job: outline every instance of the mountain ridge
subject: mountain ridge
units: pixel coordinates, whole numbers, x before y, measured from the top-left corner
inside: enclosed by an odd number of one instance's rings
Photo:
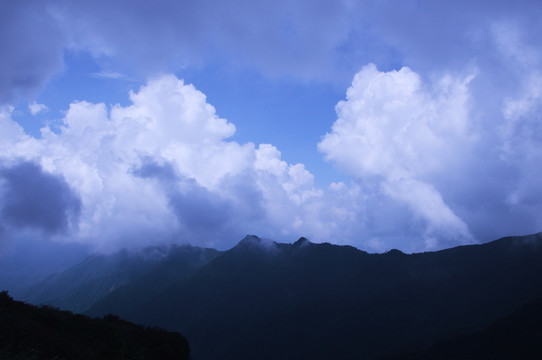
[[[84,312],[90,306],[116,290],[121,290],[125,287],[144,278],[154,271],[160,271],[160,267],[169,262],[176,262],[180,265],[174,270],[178,272],[188,272],[206,262],[208,257],[212,257],[220,252],[216,250],[201,248],[187,244],[162,247],[154,246],[135,252],[123,250],[110,255],[97,254],[89,256],[79,263],[60,273],[52,274],[39,283],[21,292],[20,299],[35,304],[46,304],[56,306],[63,309],[75,312]],[[169,277],[162,273],[166,277],[163,282],[168,283]]]
[[[143,324],[157,324],[167,329],[181,332],[189,339],[194,355],[200,359],[231,358],[289,359],[330,357],[339,359],[360,358],[372,359],[391,351],[405,351],[427,346],[440,339],[462,333],[481,330],[492,322],[542,294],[542,233],[527,236],[502,238],[485,244],[468,245],[434,252],[406,254],[396,250],[381,254],[370,254],[350,246],[312,243],[302,238],[292,244],[281,244],[249,235],[229,250],[216,253],[186,276],[175,279],[155,293],[143,291],[124,296],[119,288],[92,305],[86,313],[95,316],[114,312],[131,321]],[[117,296],[117,307],[110,306],[112,296]],[[143,286],[135,281],[134,287]]]

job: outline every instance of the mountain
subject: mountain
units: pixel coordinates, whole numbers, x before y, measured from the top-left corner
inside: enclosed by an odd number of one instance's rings
[[[459,335],[439,341],[427,349],[411,353],[385,357],[381,360],[415,360],[456,359],[498,360],[521,359],[542,359],[542,353],[542,298],[538,298],[510,314],[497,320],[484,330],[472,333]]]
[[[27,239],[19,239],[16,241],[8,241],[0,235],[0,290],[9,289],[11,295],[20,298],[24,290],[37,283],[44,280],[49,274],[61,272],[78,263],[88,256],[88,248],[80,244],[49,242]]]
[[[74,312],[82,312],[107,295],[130,284],[139,284],[128,291],[138,291],[143,288],[145,292],[158,292],[164,286],[181,278],[196,268],[203,265],[219,253],[213,249],[203,249],[187,245],[179,246],[174,245],[161,247],[150,247],[137,251],[130,251],[124,250],[111,255],[91,255],[78,264],[60,273],[51,275],[44,280],[22,292],[19,298],[30,303],[51,305]],[[111,310],[116,309],[111,304]]]
[[[101,319],[94,319],[49,307],[38,307],[15,301],[5,292],[0,292],[0,359],[20,360],[43,359],[69,359],[73,360],[110,359],[155,359],[165,360],[169,359],[188,360],[190,352],[188,343],[184,337],[177,333],[169,332],[155,328],[147,328],[129,323],[114,316],[107,316]]]
[[[178,271],[183,274],[168,277],[163,273],[178,274],[173,269],[184,266],[180,258],[167,264],[163,262],[136,279],[108,293],[88,308],[87,315],[100,316],[112,312],[137,323],[159,326],[182,333],[189,339],[195,359],[375,359],[392,354],[418,353],[439,341],[463,334],[480,332],[499,319],[542,296],[542,233],[534,235],[504,238],[486,244],[463,246],[436,252],[405,254],[395,249],[384,254],[370,254],[350,246],[314,244],[303,238],[292,244],[282,244],[249,235],[229,251],[212,253],[189,271]]]
[[[369,254],[351,247],[326,244],[312,244],[304,238],[293,244],[279,244],[250,236],[242,240],[238,245],[214,259],[185,279],[156,294],[137,308],[121,313],[127,319],[146,324],[158,324],[168,329],[180,331],[187,336],[198,359],[302,359],[306,358],[371,359],[387,353],[425,347],[444,337],[482,329],[492,322],[542,294],[542,233],[530,236],[506,238],[482,245],[465,246],[437,252],[407,255],[395,250],[382,254]],[[89,314],[103,313],[108,309],[91,307]]]
[[[180,247],[176,246],[172,247],[167,256],[163,258],[161,262],[138,278],[127,284],[118,288],[94,303],[91,307],[93,313],[98,313],[102,314],[113,313],[125,318],[125,314],[130,314],[139,310],[144,304],[148,300],[152,298],[166,289],[170,286],[190,276],[197,270],[221,254],[221,252],[213,249],[194,247],[186,245]]]

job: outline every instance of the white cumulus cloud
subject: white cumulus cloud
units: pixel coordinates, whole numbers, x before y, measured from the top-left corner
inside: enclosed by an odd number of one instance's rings
[[[333,183],[326,189],[316,188],[314,177],[303,164],[290,164],[283,160],[279,149],[271,144],[239,143],[231,139],[236,129],[232,123],[220,117],[201,91],[172,75],[155,76],[139,89],[130,93],[131,104],[111,106],[81,101],[71,103],[58,129],[43,127],[40,139],[28,135],[12,118],[13,107],[0,108],[0,166],[6,176],[26,171],[50,180],[52,189],[60,189],[71,198],[57,215],[74,213],[60,232],[51,233],[53,238],[90,244],[102,250],[175,241],[185,241],[204,246],[229,247],[249,232],[281,241],[291,241],[300,236],[308,236],[312,241],[351,244],[367,250],[382,251],[394,247],[407,251],[431,250],[455,245],[488,240],[504,235],[539,231],[541,224],[542,200],[539,165],[542,161],[540,130],[537,112],[541,101],[537,93],[536,70],[528,63],[517,64],[527,74],[515,91],[492,91],[491,102],[500,106],[487,111],[487,97],[480,89],[488,75],[480,69],[424,77],[407,67],[394,71],[380,71],[371,63],[356,74],[344,100],[336,105],[337,119],[318,146],[325,157],[351,176],[352,183]],[[9,238],[18,237],[18,227],[1,229],[12,233]],[[5,200],[5,194],[0,196],[0,206]]]
[[[377,244],[379,237],[399,238],[402,234],[409,237],[408,246],[430,249],[482,240],[486,241],[504,233],[539,231],[540,221],[537,209],[541,209],[540,192],[533,185],[540,176],[534,165],[534,161],[542,161],[538,117],[531,112],[527,114],[524,109],[541,105],[535,91],[530,91],[527,100],[520,99],[518,106],[505,93],[493,94],[503,108],[503,114],[485,111],[487,94],[477,93],[478,70],[456,75],[445,74],[428,81],[406,66],[397,71],[381,72],[372,64],[368,64],[356,75],[343,101],[336,106],[338,118],[319,144],[319,149],[327,159],[352,176],[355,182],[364,188],[360,202],[364,202],[369,221],[366,229],[373,229],[373,243]],[[526,89],[537,88],[536,82],[526,81]]]
[[[315,188],[313,175],[301,164],[288,164],[282,160],[280,152],[272,145],[240,144],[229,139],[235,132],[235,126],[217,115],[213,106],[208,103],[204,94],[172,75],[162,75],[152,79],[137,91],[130,94],[131,104],[125,107],[117,105],[109,109],[104,105],[81,101],[70,104],[58,131],[43,127],[40,140],[29,136],[10,117],[10,107],[3,110],[0,124],[6,139],[2,160],[6,164],[25,162],[39,163],[43,171],[65,180],[81,203],[76,229],[64,237],[93,245],[99,249],[108,250],[124,246],[175,241],[186,241],[201,245],[222,247],[232,245],[248,232],[281,239],[314,233],[315,215],[306,211],[312,201],[322,196],[322,191]]]

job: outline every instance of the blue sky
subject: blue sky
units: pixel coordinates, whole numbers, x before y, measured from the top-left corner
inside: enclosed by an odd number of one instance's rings
[[[314,241],[350,244],[373,253],[396,248],[412,253],[492,240],[505,235],[533,233],[542,230],[542,193],[540,164],[542,160],[542,23],[542,5],[536,1],[233,1],[83,1],[49,0],[0,3],[0,232],[4,248],[30,238],[45,242],[86,244],[99,251],[172,242],[227,248],[249,233],[289,243],[304,235]]]

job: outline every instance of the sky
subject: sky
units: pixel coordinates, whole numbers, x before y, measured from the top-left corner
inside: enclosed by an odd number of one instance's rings
[[[248,233],[285,243],[304,236],[315,242],[348,244],[373,253],[396,248],[406,252],[430,251],[542,231],[542,3],[538,1],[309,0],[269,1],[75,0],[12,1],[0,0],[0,252],[8,253],[20,245],[79,244],[99,252],[175,242],[227,250]]]

